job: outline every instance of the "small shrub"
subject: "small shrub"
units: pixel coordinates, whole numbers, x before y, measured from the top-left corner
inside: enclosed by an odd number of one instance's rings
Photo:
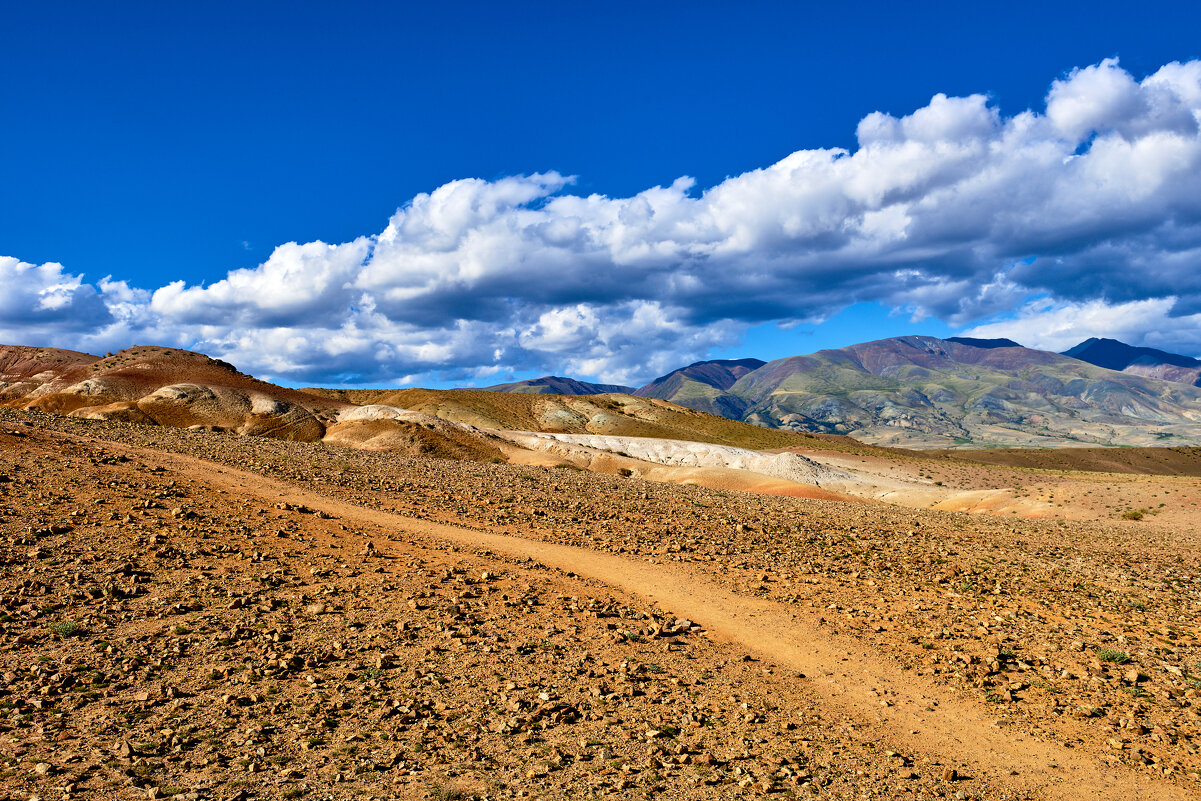
[[[629,468],[622,467],[617,470],[618,475],[624,477],[629,477],[633,475],[633,470]]]
[[[1137,521],[1142,519],[1144,515],[1143,510],[1128,510],[1122,514],[1122,518],[1126,520]]]
[[[427,789],[427,798],[431,801],[458,801],[469,798],[469,795],[462,789],[453,785],[435,784]]]
[[[65,638],[73,636],[81,632],[81,628],[76,622],[68,620],[53,622],[48,626],[49,630],[60,637]]]
[[[1102,648],[1096,652],[1097,658],[1102,661],[1117,664],[1125,664],[1131,661],[1130,655],[1125,652],[1106,648]]]

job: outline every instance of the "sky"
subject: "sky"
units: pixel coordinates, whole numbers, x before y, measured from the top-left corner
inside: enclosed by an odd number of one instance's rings
[[[703,358],[778,358],[900,334],[1007,336],[1029,346],[1061,351],[1092,335],[1201,356],[1201,43],[1196,3],[670,3],[58,3],[8,4],[0,31],[0,110],[0,342],[102,352],[144,343],[196,349],[286,384],[471,386],[549,374],[636,385]]]

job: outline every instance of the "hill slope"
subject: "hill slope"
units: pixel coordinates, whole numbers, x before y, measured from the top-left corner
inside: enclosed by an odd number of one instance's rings
[[[323,397],[359,405],[377,404],[402,408],[477,427],[566,434],[603,434],[619,436],[676,439],[755,449],[802,447],[849,451],[862,451],[865,447],[843,436],[821,436],[754,426],[660,400],[615,393],[595,396],[576,396],[489,392],[482,390],[435,390],[429,389],[367,390],[307,389]]]
[[[101,358],[82,353],[0,345],[0,404],[80,417],[183,427],[201,427],[304,441],[318,441],[346,404],[313,398],[304,393],[263,382],[238,372],[232,365],[195,352],[170,348],[137,346]]]
[[[1131,346],[1117,340],[1101,338],[1090,338],[1062,354],[1108,369],[1195,386],[1201,386],[1201,360],[1152,348]]]

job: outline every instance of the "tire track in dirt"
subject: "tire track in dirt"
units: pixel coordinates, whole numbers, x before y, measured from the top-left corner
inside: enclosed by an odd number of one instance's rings
[[[446,525],[364,507],[281,481],[194,457],[105,442],[106,447],[124,449],[213,487],[269,503],[294,502],[379,531],[387,543],[376,543],[382,556],[400,550],[410,534],[454,545],[487,549],[498,555],[533,559],[547,566],[601,582],[630,595],[639,596],[700,624],[711,638],[804,674],[811,690],[825,703],[857,719],[856,739],[882,740],[935,756],[967,775],[1043,798],[1061,800],[1189,799],[1191,793],[1167,779],[1160,780],[1126,769],[1107,766],[1098,760],[1021,731],[1008,734],[982,705],[959,697],[950,689],[906,672],[885,657],[868,652],[862,643],[821,631],[815,623],[781,603],[737,595],[712,580],[684,566],[661,564],[585,549]]]

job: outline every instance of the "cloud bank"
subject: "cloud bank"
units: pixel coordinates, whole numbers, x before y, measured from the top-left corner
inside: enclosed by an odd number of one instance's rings
[[[623,198],[571,193],[572,178],[552,172],[491,180],[463,179],[417,196],[397,210],[381,232],[344,243],[284,243],[264,263],[203,286],[174,282],[150,290],[107,278],[93,285],[57,264],[32,265],[0,258],[0,323],[4,340],[97,349],[152,341],[194,347],[264,375],[301,381],[368,383],[427,376],[482,378],[502,370],[547,370],[627,382],[644,380],[732,341],[745,327],[766,321],[817,322],[851,303],[870,301],[989,333],[1012,333],[1028,344],[1071,345],[1139,309],[1146,326],[1174,326],[1180,334],[1159,346],[1184,347],[1201,339],[1201,61],[1170,64],[1139,80],[1108,59],[1053,81],[1043,108],[1006,116],[983,95],[933,97],[929,104],[901,118],[876,111],[858,122],[856,149],[806,149],[702,191],[688,177]],[[1039,335],[1040,325],[1079,333]],[[1125,335],[1146,342],[1146,328]],[[1017,322],[987,322],[1001,314]]]

